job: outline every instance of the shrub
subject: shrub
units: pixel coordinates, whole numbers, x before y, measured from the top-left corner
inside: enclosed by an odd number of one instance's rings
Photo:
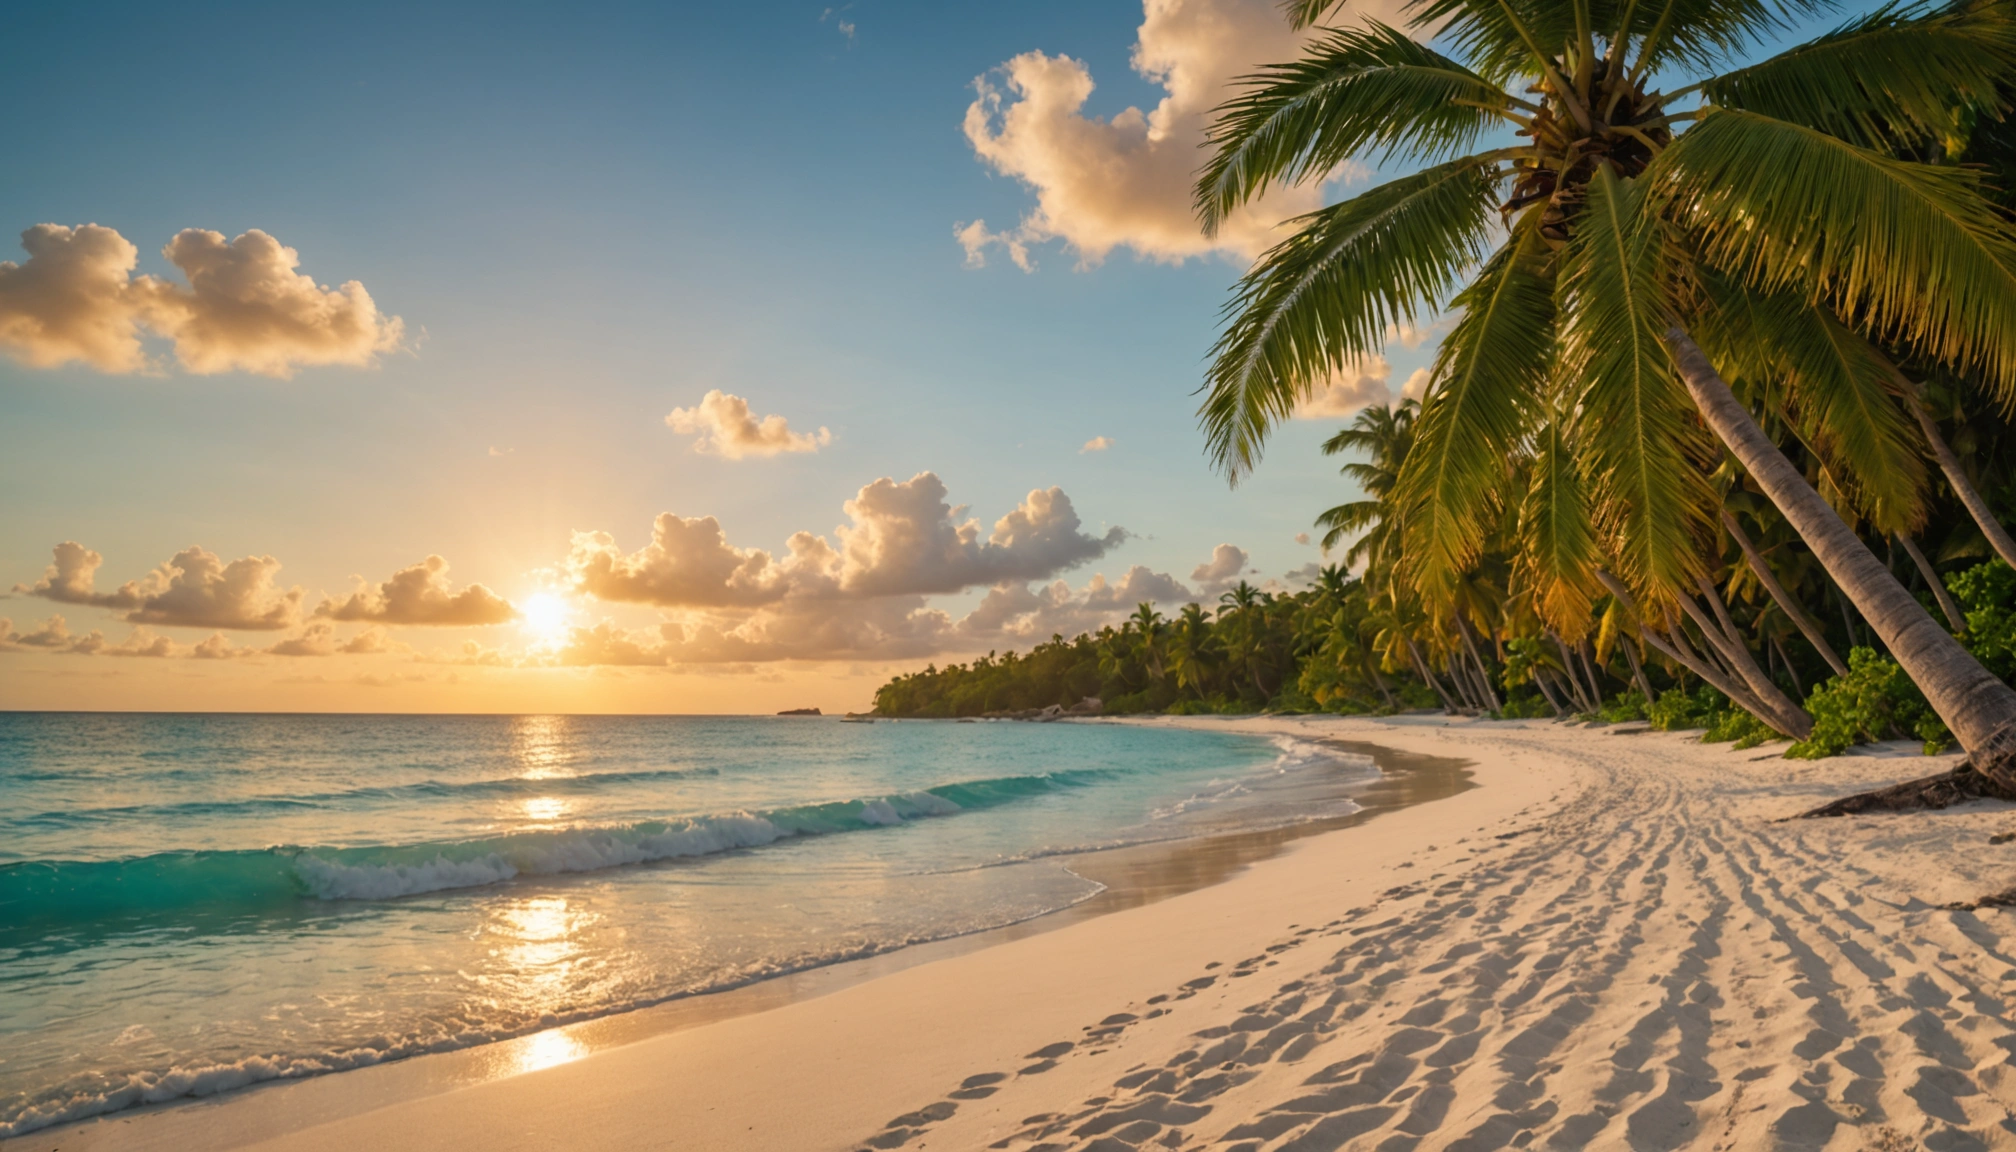
[[[1730,708],[1712,717],[1708,730],[1702,737],[1703,743],[1735,741],[1738,750],[1754,747],[1778,736],[1777,732],[1748,712],[1739,708]]]
[[[1850,652],[1848,675],[1836,677],[1815,688],[1804,706],[1814,720],[1813,734],[1807,740],[1794,743],[1785,755],[1795,758],[1818,759],[1836,755],[1854,745],[1888,738],[1893,731],[1909,732],[1923,742],[1926,755],[1936,754],[1951,743],[1951,735],[1898,663],[1862,646]]]
[[[1630,721],[1645,720],[1649,718],[1648,703],[1643,695],[1634,689],[1622,691],[1602,705],[1597,714],[1599,719],[1607,723],[1618,723]]]
[[[1547,718],[1555,715],[1554,709],[1538,692],[1531,692],[1520,696],[1509,695],[1498,714],[1499,718],[1508,719]]]
[[[2016,680],[2016,572],[1999,559],[1962,572],[1951,579],[1951,590],[1964,607],[1968,628],[1963,643],[1986,667],[2004,680]]]
[[[1707,727],[1716,716],[1728,709],[1728,699],[1710,686],[1702,685],[1691,694],[1680,688],[1670,688],[1647,708],[1647,718],[1654,730],[1667,731]]]

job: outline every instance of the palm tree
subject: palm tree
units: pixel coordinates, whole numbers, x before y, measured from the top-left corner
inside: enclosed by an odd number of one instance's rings
[[[1372,405],[1360,411],[1351,424],[1325,441],[1320,448],[1326,456],[1354,450],[1365,452],[1366,459],[1350,461],[1340,467],[1340,474],[1356,482],[1366,498],[1332,507],[1319,515],[1314,523],[1327,531],[1320,542],[1324,552],[1333,549],[1346,535],[1359,534],[1343,556],[1347,566],[1383,567],[1398,544],[1396,526],[1385,517],[1413,438],[1413,423],[1419,407],[1413,399],[1404,399],[1394,406]]]
[[[1137,638],[1137,652],[1151,682],[1160,682],[1165,678],[1164,659],[1164,637],[1168,629],[1167,622],[1150,602],[1142,602],[1128,620]]]
[[[1221,111],[1196,197],[1205,228],[1275,183],[1322,175],[1353,156],[1421,161],[1427,166],[1308,216],[1240,280],[1209,370],[1201,416],[1213,454],[1235,479],[1256,463],[1267,432],[1325,377],[1378,350],[1387,328],[1448,303],[1459,315],[1443,343],[1399,487],[1410,578],[1424,594],[1444,595],[1478,555],[1504,496],[1506,465],[1544,426],[1557,423],[1584,497],[1560,504],[1562,515],[1587,515],[1588,531],[1553,533],[1583,551],[1553,558],[1564,571],[1608,569],[1655,618],[1689,606],[1705,584],[1707,546],[1720,506],[1707,476],[1726,449],[1785,517],[1906,669],[1983,771],[2016,788],[2016,692],[1990,674],[1924,611],[1760,427],[1695,337],[1717,342],[1716,320],[1751,313],[1776,321],[1761,332],[1828,330],[1792,306],[1854,319],[1851,331],[1986,384],[2006,402],[2016,401],[2016,233],[1983,197],[1975,171],[1908,158],[1940,146],[1958,121],[2000,114],[1999,85],[2016,79],[2016,25],[2004,0],[1961,1],[1935,9],[1883,8],[1783,54],[1664,93],[1647,88],[1652,76],[1703,72],[1815,5],[1797,0],[1569,0],[1411,0],[1409,26],[1452,46],[1461,62],[1382,24],[1321,33],[1301,60],[1266,68]],[[1804,392],[1799,401],[1846,443],[1848,402]],[[1341,0],[1293,0],[1292,18],[1306,27]],[[1473,152],[1489,132],[1510,130],[1506,145]]]

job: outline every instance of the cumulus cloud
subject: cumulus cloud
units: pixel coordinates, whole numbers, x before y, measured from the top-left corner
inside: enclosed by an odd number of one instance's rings
[[[186,286],[147,275],[133,276],[139,250],[116,231],[93,223],[74,227],[40,223],[21,234],[26,263],[0,262],[0,346],[23,363],[42,368],[77,361],[111,374],[153,370],[142,343],[143,333],[168,338],[183,369],[203,374],[238,370],[284,378],[305,365],[367,366],[402,343],[403,322],[382,314],[362,284],[352,280],[332,289],[299,272],[299,253],[256,228],[231,239],[217,232],[187,228],[172,239],[161,254],[185,276]]]
[[[1097,537],[1086,533],[1070,499],[1059,487],[1031,491],[1020,505],[996,521],[983,540],[978,520],[959,521],[941,479],[926,471],[901,484],[886,477],[865,487],[843,507],[854,523],[835,530],[840,540],[842,589],[857,596],[947,593],[1008,580],[1042,579],[1099,557],[1126,540],[1126,530],[1116,527]]]
[[[1170,604],[1197,600],[1198,594],[1171,575],[1137,565],[1130,568],[1118,582],[1109,582],[1103,574],[1095,574],[1085,586],[1075,591],[1062,579],[1036,590],[1025,584],[1003,584],[990,589],[983,601],[957,623],[957,635],[974,642],[1036,643],[1056,635],[1071,636],[1100,629],[1131,613],[1141,603]]]
[[[63,616],[54,615],[29,634],[16,633],[11,620],[0,618],[0,652],[32,650],[69,655],[220,660],[269,655],[287,657],[323,657],[341,654],[372,655],[405,650],[405,646],[389,640],[382,629],[371,627],[345,640],[336,636],[333,625],[325,621],[310,621],[300,633],[263,648],[237,646],[220,631],[193,645],[180,645],[144,625],[136,626],[124,640],[114,644],[98,629],[80,636],[71,633]]]
[[[606,601],[643,603],[666,607],[752,607],[777,603],[788,597],[857,599],[948,593],[1010,580],[1042,579],[1101,556],[1126,539],[1125,530],[1116,527],[1097,537],[1085,532],[1069,498],[1060,488],[1035,490],[987,530],[946,501],[947,489],[936,475],[927,471],[901,483],[885,477],[866,486],[842,506],[851,522],[834,529],[835,543],[812,532],[794,533],[781,560],[764,550],[734,547],[714,517],[685,518],[668,512],[657,517],[649,545],[626,555],[608,532],[576,532],[567,568],[577,590]]]
[[[693,446],[695,451],[735,459],[815,452],[832,441],[832,434],[825,426],[812,433],[792,432],[783,416],[774,414],[758,418],[753,414],[747,399],[711,389],[693,408],[676,408],[665,417],[666,424],[679,433],[698,435]]]
[[[324,620],[315,620],[307,624],[298,635],[281,640],[264,649],[235,649],[219,634],[204,643],[218,642],[209,656],[266,654],[287,657],[328,657],[340,654],[355,655],[373,655],[394,651],[404,647],[389,640],[382,629],[374,627],[365,629],[345,641],[338,637],[332,624]]]
[[[279,590],[273,578],[281,566],[272,556],[253,556],[227,562],[197,545],[178,553],[139,581],[128,581],[113,592],[98,592],[95,586],[95,572],[102,564],[101,554],[68,540],[54,548],[53,561],[39,583],[15,586],[13,591],[54,601],[123,611],[128,622],[147,625],[269,631],[288,629],[298,620],[302,589]]]
[[[669,512],[655,518],[651,542],[644,549],[625,555],[609,532],[575,532],[567,568],[577,590],[605,601],[654,604],[663,607],[755,605],[776,601],[788,591],[788,580],[800,565],[773,563],[770,553],[759,549],[741,549],[730,545],[716,517],[685,518]],[[805,554],[804,569],[815,572],[829,568],[834,561],[831,547],[809,533],[798,533],[790,543]]]
[[[29,258],[25,263],[0,262],[0,343],[19,361],[33,367],[53,367],[75,360],[108,373],[131,373],[146,367],[137,325],[148,294],[137,286],[130,275],[137,263],[138,249],[112,229],[90,224],[72,228],[43,223],[21,233],[21,243]]]
[[[336,621],[366,621],[397,625],[478,626],[501,624],[517,617],[513,604],[477,583],[455,592],[448,578],[448,563],[439,555],[430,555],[420,562],[395,572],[391,578],[375,586],[362,585],[343,600],[324,600],[315,610],[314,615]]]
[[[1112,447],[1114,441],[1110,438],[1102,435],[1094,437],[1081,446],[1080,454],[1084,454],[1104,451]]]
[[[64,617],[60,615],[53,615],[41,625],[25,634],[17,632],[11,619],[0,617],[0,649],[9,651],[24,649],[49,650],[61,650],[69,647],[73,640]]]
[[[1419,402],[1423,401],[1433,379],[1431,371],[1426,368],[1417,368],[1412,372],[1404,383],[1401,392],[1401,397]]]
[[[1221,543],[1215,547],[1211,558],[1195,567],[1190,577],[1197,585],[1198,595],[1205,599],[1214,599],[1240,581],[1248,571],[1250,555],[1243,549],[1228,543]]]
[[[1215,237],[1204,237],[1192,209],[1191,187],[1205,155],[1201,148],[1214,109],[1235,92],[1235,78],[1298,56],[1301,38],[1289,28],[1276,0],[1147,0],[1132,57],[1134,70],[1166,93],[1151,110],[1130,107],[1108,118],[1086,113],[1094,85],[1090,69],[1079,60],[1037,51],[1022,53],[975,81],[977,96],[965,113],[963,129],[977,156],[990,167],[1029,186],[1036,205],[1007,233],[989,233],[980,220],[959,228],[969,265],[983,264],[987,247],[998,244],[1026,271],[1029,245],[1058,238],[1075,251],[1082,265],[1096,263],[1121,246],[1145,258],[1170,263],[1217,252],[1244,262],[1281,238],[1280,221],[1322,206],[1321,189],[1313,184],[1276,190],[1233,213]],[[1353,14],[1391,17],[1392,0],[1353,7]]]
[[[1368,406],[1388,404],[1391,398],[1390,381],[1392,370],[1390,363],[1383,357],[1374,355],[1342,371],[1333,372],[1324,383],[1298,403],[1293,416],[1302,419],[1330,419],[1349,416]]]

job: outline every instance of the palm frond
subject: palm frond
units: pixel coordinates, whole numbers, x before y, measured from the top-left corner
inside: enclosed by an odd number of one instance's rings
[[[1471,150],[1482,133],[1500,121],[1492,110],[1508,110],[1514,101],[1506,93],[1456,62],[1387,25],[1368,20],[1367,27],[1328,31],[1313,41],[1299,61],[1269,66],[1242,80],[1242,93],[1220,106],[1206,140],[1213,152],[1197,182],[1194,201],[1208,235],[1232,209],[1278,183],[1294,183],[1330,172],[1348,159],[1371,155],[1436,160]]]
[[[1565,251],[1561,281],[1563,352],[1562,379],[1579,383],[1578,460],[1595,498],[1595,519],[1617,571],[1651,601],[1668,603],[1691,588],[1700,569],[1699,547],[1717,502],[1704,477],[1713,454],[1659,339],[1672,305],[1664,272],[1664,234],[1641,186],[1621,179],[1606,165],[1593,177],[1573,241]]]
[[[1591,607],[1600,590],[1593,573],[1602,564],[1587,494],[1575,462],[1572,436],[1565,413],[1552,412],[1535,434],[1528,488],[1520,505],[1518,523],[1519,544],[1518,565],[1533,589],[1533,608],[1546,624],[1574,643],[1587,634],[1591,624]]]
[[[1405,560],[1416,588],[1446,590],[1473,563],[1483,546],[1496,502],[1502,498],[1508,460],[1514,456],[1548,372],[1554,345],[1552,268],[1546,246],[1538,237],[1537,216],[1529,214],[1517,224],[1512,237],[1486,264],[1480,275],[1451,304],[1462,314],[1442,344],[1433,372],[1433,381],[1415,425],[1415,440],[1399,476],[1395,502],[1404,510]]]
[[[1954,131],[1956,112],[1963,108],[1996,109],[2003,103],[1997,87],[2016,76],[2016,27],[2002,5],[1976,5],[1927,11],[1920,7],[1886,5],[1814,40],[1753,65],[1722,74],[1702,84],[1701,92],[1713,104],[1795,123],[1873,147],[1893,149],[1942,139]]]
[[[1922,525],[1928,472],[1915,444],[1915,429],[1900,406],[1890,366],[1870,345],[1821,307],[1788,292],[1764,297],[1720,277],[1702,276],[1713,306],[1714,324],[1727,331],[1726,346],[1758,350],[1744,370],[1770,372],[1783,386],[1773,392],[1783,398],[1802,441],[1812,446],[1830,473],[1845,477],[1844,488],[1861,514],[1885,532],[1914,532]]]
[[[1797,26],[1801,21],[1833,8],[1832,0],[1645,0],[1631,9],[1630,38],[1639,44],[1634,73],[1646,77],[1672,66],[1705,72]]]
[[[2016,232],[1982,195],[1979,174],[1966,169],[1914,163],[1845,142],[1813,128],[1744,111],[1715,109],[1660,154],[1649,173],[1673,217],[1694,233],[1696,250],[1706,262],[1767,293],[1791,289],[1823,301],[1879,337],[1960,372],[1983,377],[2005,405],[2016,403]]]
[[[1498,155],[1487,153],[1431,167],[1374,188],[1355,198],[1297,219],[1300,231],[1262,256],[1240,281],[1227,308],[1228,325],[1213,349],[1199,412],[1211,456],[1235,481],[1258,462],[1267,433],[1327,376],[1380,349],[1388,324],[1409,322],[1447,297],[1460,273],[1481,256],[1492,226]]]

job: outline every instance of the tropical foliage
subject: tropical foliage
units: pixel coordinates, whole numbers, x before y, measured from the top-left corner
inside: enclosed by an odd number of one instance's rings
[[[1761,590],[1835,675],[1852,674],[1803,603],[1837,594],[1898,661],[1969,748],[2009,745],[2010,759],[1986,769],[2016,781],[2016,695],[1948,634],[1966,624],[1921,547],[1938,474],[1994,553],[2016,561],[2016,547],[1939,423],[1987,420],[1995,439],[2016,393],[2016,235],[1986,173],[2011,169],[2005,91],[2016,90],[2016,20],[2006,0],[1885,7],[1758,63],[1735,62],[1823,5],[1805,0],[1638,4],[1583,0],[1411,0],[1403,28],[1372,22],[1318,32],[1304,58],[1264,68],[1220,113],[1195,198],[1206,229],[1273,185],[1322,176],[1349,160],[1406,172],[1307,217],[1239,281],[1208,371],[1200,416],[1211,453],[1235,480],[1256,464],[1267,436],[1313,389],[1379,351],[1389,331],[1446,310],[1452,319],[1381,520],[1394,536],[1391,601],[1477,648],[1483,629],[1545,635],[1564,652],[1560,687],[1587,690],[1598,678],[1571,676],[1589,639],[1626,633],[1783,735],[1805,738],[1814,722],[1780,681],[1797,669],[1778,639],[1748,630],[1729,596]],[[1785,586],[1750,534],[1779,549],[1792,537],[1820,571],[1787,571],[1808,598]],[[1290,12],[1304,26],[1330,16],[1341,0],[1295,0]],[[1362,525],[1371,513],[1345,505],[1337,522]]]

